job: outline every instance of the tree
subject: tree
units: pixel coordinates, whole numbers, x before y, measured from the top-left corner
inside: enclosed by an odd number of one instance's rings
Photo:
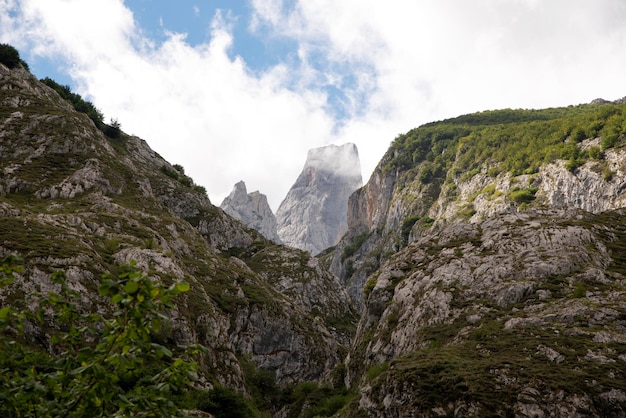
[[[105,135],[106,135],[111,138],[119,138],[121,134],[121,125],[117,119],[111,119],[110,124],[111,125],[107,125],[104,131]]]
[[[37,309],[29,309],[23,306],[1,306],[0,311],[0,417],[70,417],[183,416],[171,399],[173,395],[186,389],[194,381],[197,365],[188,359],[206,349],[198,345],[186,347],[177,356],[168,348],[153,341],[153,334],[157,332],[166,312],[173,307],[173,298],[190,288],[187,283],[176,283],[168,287],[150,278],[131,263],[117,277],[106,273],[98,290],[111,314],[87,312],[78,307],[85,300],[78,292],[70,288],[63,273],[54,273],[50,278],[59,291],[38,295]],[[0,291],[8,289],[13,282],[15,273],[21,270],[15,257],[4,259],[0,268]],[[33,343],[33,334],[38,337],[39,343]]]
[[[13,46],[6,44],[0,44],[0,63],[4,64],[10,69],[17,67],[23,61],[20,59],[19,52]]]

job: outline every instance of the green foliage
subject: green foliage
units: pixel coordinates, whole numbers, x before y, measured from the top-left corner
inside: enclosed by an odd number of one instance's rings
[[[587,396],[592,398],[600,416],[614,416],[613,405],[596,403],[607,390],[626,390],[625,371],[611,363],[603,363],[584,358],[591,351],[611,352],[616,358],[626,351],[621,343],[602,343],[593,341],[593,333],[557,333],[550,327],[533,327],[511,330],[504,329],[503,321],[495,316],[486,320],[459,340],[458,333],[463,330],[467,331],[467,323],[443,324],[429,328],[422,328],[423,335],[431,338],[434,343],[424,348],[392,360],[385,379],[368,380],[374,392],[385,393],[385,385],[390,381],[395,382],[395,387],[410,388],[413,402],[409,400],[400,411],[400,416],[409,411],[416,416],[429,416],[433,409],[453,405],[460,401],[476,406],[471,416],[514,416],[513,407],[521,389],[534,386],[539,390],[556,391]],[[561,363],[552,362],[537,351],[540,344],[558,351],[562,357]],[[367,372],[375,376],[380,370],[376,364]],[[507,376],[508,383],[504,383],[497,376]],[[358,409],[354,403],[351,408]]]
[[[319,386],[312,382],[306,382],[284,389],[283,398],[289,408],[288,418],[303,418],[332,417],[348,403],[355,395],[345,387],[335,388],[327,386]]]
[[[281,387],[276,383],[273,373],[267,370],[257,369],[254,363],[246,358],[238,358],[244,372],[247,390],[252,398],[252,404],[231,390],[224,399],[224,395],[220,393],[220,402],[215,401],[215,397],[211,398],[212,406],[206,407],[195,406],[199,409],[212,413],[217,417],[239,417],[272,416],[281,410],[288,411],[286,415],[290,418],[299,418],[328,417],[333,416],[353,398],[354,394],[346,389],[343,383],[345,376],[345,367],[339,366],[333,374],[334,386],[320,386],[313,382],[304,382],[297,384],[292,384]],[[236,411],[229,415],[220,415],[225,408],[225,404],[236,406]]]
[[[16,68],[20,63],[24,68],[29,69],[28,64],[20,58],[19,52],[13,46],[6,44],[0,44],[0,62],[6,66],[10,69]]]
[[[106,306],[87,312],[80,307],[84,304],[83,295],[70,287],[63,273],[55,273],[51,277],[54,287],[59,290],[36,295],[37,303],[27,305],[24,300],[13,300],[12,306],[3,306],[0,310],[0,414],[7,417],[159,416],[183,416],[170,398],[187,388],[195,378],[196,365],[187,359],[205,349],[200,346],[190,346],[177,355],[164,346],[153,342],[152,335],[158,330],[166,312],[172,308],[174,297],[190,289],[187,283],[176,283],[167,288],[131,266],[123,266],[120,275],[104,275],[98,292],[107,302]],[[12,284],[16,259],[5,259],[0,270],[2,288]],[[38,335],[50,335],[50,340],[32,339],[33,332]],[[102,311],[111,311],[109,315],[101,314]]]
[[[586,296],[587,289],[585,283],[583,282],[578,282],[573,292],[573,297],[576,298],[581,298]]]
[[[370,382],[385,372],[389,369],[389,363],[385,362],[385,363],[376,364],[369,367],[369,368],[366,372],[366,378],[368,382]]]
[[[523,189],[516,189],[512,190],[509,196],[516,203],[520,204],[525,203],[529,203],[535,200],[536,196],[535,196],[538,190],[535,186],[531,188]]]
[[[602,160],[604,157],[603,153],[600,147],[594,146],[595,147],[591,147],[588,151],[588,156],[593,159],[596,160]]]
[[[473,205],[472,206],[471,204],[466,206],[459,211],[459,216],[464,219],[468,219],[472,217],[472,216],[476,214],[476,211]]]
[[[626,132],[626,104],[603,104],[539,110],[503,110],[482,112],[424,125],[396,138],[386,157],[387,163],[383,169],[408,170],[419,167],[416,178],[423,183],[443,180],[444,174],[453,177],[470,176],[489,166],[489,176],[502,172],[510,172],[515,175],[535,173],[542,164],[554,162],[558,159],[571,160],[573,165],[585,162],[586,158],[598,158],[597,150],[590,153],[579,153],[576,143],[588,138],[601,137],[601,150],[616,146]]]
[[[342,253],[341,260],[342,262],[349,257],[350,257],[356,253],[367,239],[369,236],[369,232],[363,232],[355,237],[353,241],[348,245],[344,249]]]
[[[106,135],[111,138],[120,138],[121,134],[121,124],[115,119],[111,119],[110,123],[109,125],[105,125],[104,130],[105,135]]]
[[[572,158],[566,162],[565,167],[568,171],[573,172],[579,167],[583,165],[585,161],[582,159],[576,158]]]
[[[217,386],[208,392],[207,393],[207,400],[204,411],[212,414],[217,418],[253,418],[258,415],[242,395],[233,389],[227,387]]]
[[[61,97],[72,105],[76,111],[86,114],[95,124],[98,128],[108,135],[106,130],[109,129],[109,125],[104,124],[104,116],[91,102],[83,100],[83,98],[78,94],[72,92],[69,86],[62,86],[55,81],[47,77],[40,81],[56,91]]]
[[[402,224],[401,227],[401,235],[404,241],[406,242],[415,223],[420,219],[420,215],[413,215],[404,219]]]
[[[200,193],[206,195],[206,188],[195,184],[192,178],[186,175],[183,167],[178,164],[174,164],[171,168],[165,165],[161,167],[160,171],[166,175],[176,180],[180,183],[187,187],[191,188]]]
[[[364,293],[366,299],[375,287],[377,282],[377,276],[371,276],[367,281],[364,287]]]

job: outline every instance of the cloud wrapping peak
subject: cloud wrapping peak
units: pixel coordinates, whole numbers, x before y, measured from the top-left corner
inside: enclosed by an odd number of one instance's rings
[[[107,116],[119,119],[125,132],[138,134],[169,161],[182,164],[196,182],[206,186],[213,201],[219,203],[241,178],[252,188],[267,194],[271,206],[275,209],[301,170],[308,149],[332,143],[354,142],[358,147],[366,178],[396,135],[426,122],[484,109],[558,106],[586,102],[597,97],[612,99],[626,95],[626,4],[621,0],[523,0],[501,1],[428,0],[419,2],[356,0],[251,0],[249,17],[232,16],[228,10],[217,11],[206,24],[209,40],[192,47],[182,34],[164,31],[165,42],[152,41],[122,0],[0,0],[0,41],[14,43],[26,59],[56,58],[64,62],[78,92],[94,102]],[[268,44],[294,44],[276,65],[261,70],[248,67],[247,58],[233,55],[233,19],[247,19],[251,33]]]

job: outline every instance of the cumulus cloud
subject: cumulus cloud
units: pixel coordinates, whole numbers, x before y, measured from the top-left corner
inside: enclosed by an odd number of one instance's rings
[[[557,106],[587,102],[597,97],[613,99],[626,95],[626,4],[621,0],[508,0],[426,0],[421,2],[357,0],[251,0],[250,32],[268,42],[293,41],[298,49],[274,66],[261,71],[250,69],[244,59],[233,55],[232,15],[218,10],[207,29],[211,36],[206,43],[190,46],[183,34],[169,33],[165,42],[153,43],[144,33],[122,0],[85,1],[81,0],[0,0],[0,40],[27,48],[33,56],[62,57],[79,92],[93,101],[106,115],[117,118],[125,131],[141,136],[170,162],[182,164],[192,177],[207,188],[214,203],[219,204],[238,180],[245,180],[249,190],[261,190],[275,210],[302,168],[308,149],[328,144],[357,143],[365,181],[395,136],[425,122],[485,109]]]

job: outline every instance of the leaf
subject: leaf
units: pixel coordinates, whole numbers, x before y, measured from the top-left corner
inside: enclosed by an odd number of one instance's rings
[[[128,294],[133,294],[137,292],[139,287],[138,283],[136,281],[130,280],[125,284],[124,289]]]
[[[186,292],[190,290],[190,287],[189,283],[185,282],[177,282],[175,286],[176,291],[180,292],[181,293]]]
[[[11,308],[9,307],[2,307],[4,308],[0,309],[0,320],[3,320],[7,318],[11,310]]]

